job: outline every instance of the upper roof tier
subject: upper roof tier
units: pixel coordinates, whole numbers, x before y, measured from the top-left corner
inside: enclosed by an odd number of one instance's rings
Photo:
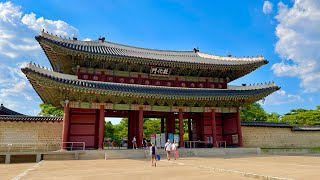
[[[40,35],[35,38],[39,41],[42,39],[47,40],[64,47],[74,50],[86,52],[95,54],[110,55],[150,59],[172,61],[190,63],[213,64],[238,65],[236,64],[248,64],[258,62],[262,62],[266,61],[263,56],[251,57],[235,57],[221,56],[203,53],[195,51],[182,51],[162,50],[143,48],[119,44],[106,41],[99,40],[95,41],[84,41],[74,40],[63,38],[57,36],[51,35],[42,31]]]
[[[229,70],[240,69],[246,73],[248,73],[269,62],[262,56],[252,57],[242,57],[220,56],[199,52],[198,50],[190,51],[181,51],[161,50],[142,48],[114,43],[102,40],[102,39],[95,41],[81,41],[74,39],[68,39],[48,34],[43,31],[36,38],[46,53],[52,65],[54,70],[70,74],[70,72],[66,71],[65,63],[66,59],[63,59],[62,54],[74,56],[82,56],[84,60],[107,61],[115,61],[130,64],[135,64],[153,66],[173,67],[195,69],[204,69],[211,71],[221,70],[225,71]],[[63,63],[57,64],[58,61],[64,61]],[[245,75],[240,73],[240,77]],[[240,78],[239,77],[231,78],[230,79]]]

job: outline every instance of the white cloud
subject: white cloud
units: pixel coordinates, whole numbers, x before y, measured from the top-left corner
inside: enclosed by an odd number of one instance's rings
[[[79,33],[77,29],[60,20],[49,20],[42,17],[37,18],[35,13],[24,14],[21,10],[22,7],[9,2],[0,2],[0,102],[11,108],[15,111],[31,115],[36,115],[39,111],[39,105],[41,101],[39,97],[33,89],[31,85],[25,76],[21,71],[21,68],[27,63],[31,61],[46,66],[50,66],[49,62],[37,41],[34,38],[43,28],[51,33],[59,35],[71,37]]]
[[[291,103],[303,102],[304,100],[298,95],[294,95],[288,94],[283,90],[279,90],[266,97],[264,101],[259,101],[260,104],[265,105],[277,105]]]
[[[77,29],[60,20],[55,21],[46,19],[42,17],[36,19],[36,15],[33,13],[27,14],[23,14],[20,6],[15,5],[10,2],[6,2],[4,3],[0,3],[0,59],[8,59],[6,58],[14,59],[22,56],[31,52],[31,51],[36,52],[39,54],[42,53],[39,44],[35,41],[33,37],[39,33],[43,29],[57,35],[73,37],[71,36],[77,36],[79,33]]]
[[[276,35],[278,38],[275,48],[275,52],[283,59],[282,62],[274,64],[272,67],[273,72],[278,76],[289,76],[298,77],[301,81],[300,86],[303,87],[306,92],[314,92],[320,90],[320,55],[319,51],[320,43],[320,1],[316,0],[296,0],[291,8],[281,2],[278,5],[278,14],[276,18],[279,23],[276,28]]]
[[[39,32],[43,29],[57,35],[66,36],[75,36],[78,34],[78,30],[75,28],[69,25],[63,21],[59,20],[56,21],[45,19],[42,17],[41,17],[37,19],[35,14],[33,13],[29,13],[31,14],[25,14],[22,19],[22,23],[26,25],[30,28],[34,30]]]
[[[273,4],[269,1],[264,1],[263,8],[263,12],[264,14],[268,14],[271,13],[271,12],[273,8]]]

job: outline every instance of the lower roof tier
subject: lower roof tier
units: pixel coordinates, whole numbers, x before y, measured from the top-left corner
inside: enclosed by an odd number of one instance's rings
[[[122,84],[107,82],[100,82],[84,80],[78,80],[75,76],[67,75],[43,69],[29,65],[22,69],[33,86],[43,101],[56,106],[60,105],[60,102],[66,100],[84,102],[123,104],[155,105],[159,106],[200,107],[238,107],[255,102],[262,99],[280,88],[273,83],[256,86],[245,86],[231,87],[228,89],[200,89],[173,87],[153,86],[126,84]]]

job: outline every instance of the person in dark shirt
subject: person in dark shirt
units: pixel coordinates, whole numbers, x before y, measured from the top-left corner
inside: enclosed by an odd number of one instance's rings
[[[143,142],[142,143],[145,150],[147,142],[147,141],[145,137],[143,137]]]
[[[157,147],[155,146],[153,142],[151,144],[150,150],[151,162],[152,166],[156,167],[156,158],[158,151]]]

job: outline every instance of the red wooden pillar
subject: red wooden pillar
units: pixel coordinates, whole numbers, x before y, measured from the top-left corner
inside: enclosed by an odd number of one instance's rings
[[[104,148],[103,145],[104,136],[105,122],[104,117],[105,119],[104,109],[105,111],[104,105],[100,105],[99,118],[99,136],[98,147],[99,149],[103,149]]]
[[[138,124],[138,114],[137,112],[139,111],[133,111],[133,110],[129,112],[128,127],[128,148],[132,148],[133,146],[133,145],[132,141],[134,136],[135,136],[137,140],[138,136],[137,138],[138,135],[138,130],[137,126],[138,128],[137,122]]]
[[[142,147],[143,130],[143,107],[139,107],[139,111],[138,122],[138,130],[137,141],[137,145],[138,147]]]
[[[236,114],[237,126],[238,138],[239,146],[242,147],[243,147],[242,140],[242,134],[241,125],[240,112],[238,107]]]
[[[62,139],[62,149],[66,150],[67,144],[63,142],[68,142],[69,131],[70,121],[70,113],[69,102],[66,101],[65,103],[64,112],[63,122]]]
[[[212,113],[212,139],[213,147],[216,147],[217,146],[217,142],[216,144],[217,141],[216,130],[216,122],[215,115],[215,111],[213,108]]]
[[[179,109],[179,147],[184,147],[183,137],[184,133],[184,129],[183,114],[182,109]]]

